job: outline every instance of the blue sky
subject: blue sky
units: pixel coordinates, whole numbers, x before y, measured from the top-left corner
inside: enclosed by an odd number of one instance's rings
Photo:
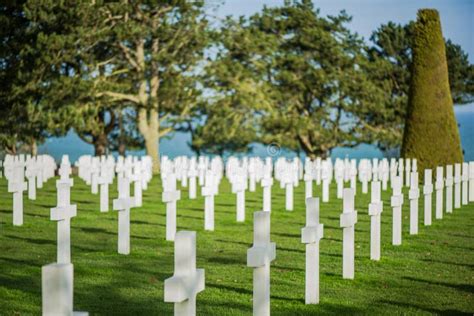
[[[343,9],[354,18],[348,27],[358,33],[367,40],[372,32],[381,25],[390,21],[404,24],[411,20],[415,20],[416,16],[417,10],[421,8],[436,8],[440,13],[444,37],[451,39],[455,43],[461,45],[464,51],[468,53],[470,62],[474,63],[474,0],[319,0],[313,1],[318,8],[319,7],[322,15],[335,15]],[[261,10],[264,5],[271,6],[277,6],[283,4],[285,0],[227,0],[224,4],[220,6],[215,14],[219,17],[224,17],[228,15],[250,15]],[[208,0],[208,2],[219,3],[217,0]]]

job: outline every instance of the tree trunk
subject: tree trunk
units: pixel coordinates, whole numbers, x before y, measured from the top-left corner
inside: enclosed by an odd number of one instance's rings
[[[30,154],[33,156],[37,156],[38,152],[38,150],[37,143],[35,139],[33,139],[30,145]]]
[[[94,137],[94,141],[93,143],[95,152],[95,156],[99,156],[106,155],[108,143],[107,136],[105,133],[101,133],[96,137]]]
[[[126,145],[122,142],[120,142],[118,148],[118,153],[120,156],[124,156],[125,158],[126,152]]]
[[[140,109],[138,115],[138,125],[140,133],[144,137],[146,152],[152,159],[153,165],[153,173],[159,173],[160,169],[159,152],[159,120],[157,111],[153,110],[150,110],[150,115],[148,115],[148,111],[145,109]]]

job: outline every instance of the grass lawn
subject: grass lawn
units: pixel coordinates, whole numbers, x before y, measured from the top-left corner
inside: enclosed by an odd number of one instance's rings
[[[273,315],[360,314],[370,315],[391,314],[474,314],[474,203],[465,206],[451,214],[444,214],[444,220],[434,220],[431,228],[422,225],[423,203],[420,198],[420,224],[419,235],[409,236],[409,207],[406,190],[403,212],[403,244],[396,247],[391,245],[391,213],[389,191],[383,193],[384,211],[382,215],[382,259],[378,262],[369,260],[370,219],[366,212],[371,195],[362,195],[359,183],[355,206],[359,212],[356,234],[355,280],[342,280],[342,230],[338,225],[343,203],[335,198],[335,185],[331,189],[331,203],[321,203],[321,221],[325,226],[324,236],[320,244],[320,290],[321,301],[319,305],[304,305],[305,245],[301,243],[301,228],[305,225],[304,182],[295,189],[295,211],[284,211],[284,192],[276,183],[272,189],[271,240],[277,244],[277,256],[271,267],[271,311]],[[173,274],[174,252],[173,243],[165,241],[165,207],[161,200],[160,178],[155,176],[143,197],[144,205],[131,211],[131,254],[127,256],[117,254],[117,212],[99,213],[99,195],[90,195],[90,188],[77,177],[72,192],[72,202],[78,205],[78,214],[71,223],[72,261],[74,265],[74,309],[87,311],[92,315],[172,315],[174,306],[163,301],[164,280]],[[220,193],[215,199],[215,232],[204,231],[203,210],[204,201],[202,197],[192,201],[187,198],[187,189],[182,192],[183,199],[178,202],[178,230],[197,230],[197,268],[205,268],[206,288],[197,298],[197,315],[250,315],[252,311],[252,269],[246,266],[246,251],[252,245],[253,227],[252,211],[261,209],[263,195],[260,186],[255,193],[246,192],[246,223],[236,223],[235,195],[231,193],[229,183],[224,179],[220,187]],[[56,261],[56,223],[49,220],[50,208],[56,205],[55,179],[51,179],[37,194],[37,201],[29,201],[24,194],[24,224],[21,228],[12,226],[12,195],[8,193],[5,178],[0,181],[0,315],[38,315],[41,311],[41,266]],[[115,183],[111,188],[111,199],[117,196]],[[315,186],[315,196],[320,196],[321,187]]]

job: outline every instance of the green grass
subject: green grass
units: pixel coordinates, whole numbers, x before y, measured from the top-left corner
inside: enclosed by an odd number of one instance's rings
[[[358,192],[356,198],[357,207],[355,280],[342,280],[342,229],[338,227],[342,204],[335,197],[335,186],[331,190],[331,203],[321,203],[321,221],[325,226],[325,235],[320,244],[320,305],[304,305],[305,247],[301,242],[301,228],[305,225],[304,186],[303,182],[295,190],[295,210],[291,212],[284,211],[284,191],[274,184],[272,191],[272,239],[277,245],[277,256],[271,267],[271,311],[273,315],[356,314],[374,315],[385,314],[473,314],[474,307],[474,203],[444,215],[444,220],[434,220],[431,228],[422,225],[422,203],[420,199],[420,232],[416,237],[408,234],[409,214],[406,196],[403,211],[403,245],[395,247],[391,245],[391,210],[389,206],[390,192],[383,193],[384,209],[382,216],[382,258],[378,263],[369,259],[370,218],[367,214],[368,196]],[[81,180],[75,177],[75,185],[72,190],[72,202],[78,205],[78,216],[71,220],[72,258],[74,266],[74,300],[75,310],[89,311],[91,315],[172,315],[173,305],[163,302],[164,280],[173,274],[173,242],[165,242],[165,208],[161,201],[161,188],[158,177],[154,177],[148,190],[144,192],[144,206],[131,211],[131,254],[127,256],[117,254],[117,212],[99,213],[99,195],[90,195],[90,188]],[[203,197],[193,201],[187,199],[187,190],[182,193],[183,199],[178,202],[178,230],[197,230],[197,267],[205,269],[206,289],[198,295],[196,312],[200,315],[250,315],[252,311],[252,269],[246,266],[246,251],[251,246],[253,233],[252,212],[261,208],[262,190],[246,194],[246,223],[237,223],[235,219],[235,195],[231,193],[229,183],[224,180],[215,201],[215,232],[208,232],[203,229]],[[30,201],[25,197],[24,226],[12,227],[12,195],[8,193],[5,179],[0,179],[0,315],[16,315],[41,314],[41,266],[56,261],[56,222],[49,221],[49,211],[56,203],[55,181],[51,179],[38,193],[37,201]],[[109,196],[116,197],[115,184]],[[315,187],[316,196],[320,196],[320,187]]]

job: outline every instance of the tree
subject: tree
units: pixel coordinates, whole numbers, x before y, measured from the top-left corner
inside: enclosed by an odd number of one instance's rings
[[[410,70],[412,63],[412,46],[414,27],[414,22],[402,25],[391,22],[380,26],[372,35],[370,39],[373,44],[368,51],[371,61],[379,66],[374,68],[369,74],[374,82],[378,83],[389,92],[386,102],[386,121],[387,127],[391,126],[394,132],[376,144],[384,152],[401,147],[403,131],[407,109],[410,80]],[[445,42],[449,76],[449,81],[454,104],[465,104],[473,101],[474,81],[474,66],[469,64],[468,57],[461,47],[448,40]],[[380,59],[384,60],[383,64]]]
[[[147,153],[152,157],[155,171],[159,171],[159,139],[175,130],[191,110],[199,95],[195,79],[197,68],[207,45],[207,21],[204,14],[203,2],[179,0],[175,1],[125,1],[118,3],[107,3],[100,9],[105,23],[110,29],[108,42],[112,50],[117,51],[118,60],[113,63],[115,71],[122,74],[117,78],[118,86],[111,86],[109,90],[98,91],[97,97],[106,97],[109,102],[126,102],[131,105],[136,116],[136,124],[144,140]]]
[[[261,140],[265,142],[275,142],[294,150],[302,149],[308,156],[328,156],[333,148],[341,146],[352,147],[364,142],[376,139],[384,133],[384,124],[374,125],[374,121],[367,121],[366,117],[379,111],[379,104],[384,101],[383,90],[373,83],[368,76],[366,69],[370,66],[362,39],[348,30],[345,26],[351,19],[343,12],[337,16],[325,18],[321,17],[310,1],[286,1],[282,7],[264,8],[262,12],[247,19],[242,18],[238,21],[227,21],[220,31],[228,37],[216,58],[215,64],[220,65],[227,63],[233,65],[225,68],[218,74],[220,87],[225,87],[225,91],[216,91],[228,100],[239,98],[248,100],[247,106],[252,106],[254,115],[259,119],[258,133]]]
[[[2,118],[0,122],[0,145],[5,149],[7,153],[16,154],[19,146],[29,146],[31,154],[37,154],[37,143],[43,141],[47,135],[47,128],[50,121],[51,113],[44,111],[42,100],[43,96],[38,87],[31,83],[37,81],[38,76],[44,75],[45,67],[36,63],[38,54],[34,52],[23,51],[24,45],[35,42],[38,34],[30,31],[28,19],[24,15],[23,7],[26,1],[11,1],[3,3],[0,7],[0,23],[2,27],[0,31],[1,42],[0,57],[0,114]]]
[[[402,157],[417,158],[419,170],[432,169],[438,166],[455,163],[461,163],[463,159],[459,133],[453,109],[453,105],[449,85],[445,46],[442,35],[440,19],[437,11],[432,9],[418,10],[418,19],[414,26],[413,47],[413,60],[408,108],[402,147]]]

